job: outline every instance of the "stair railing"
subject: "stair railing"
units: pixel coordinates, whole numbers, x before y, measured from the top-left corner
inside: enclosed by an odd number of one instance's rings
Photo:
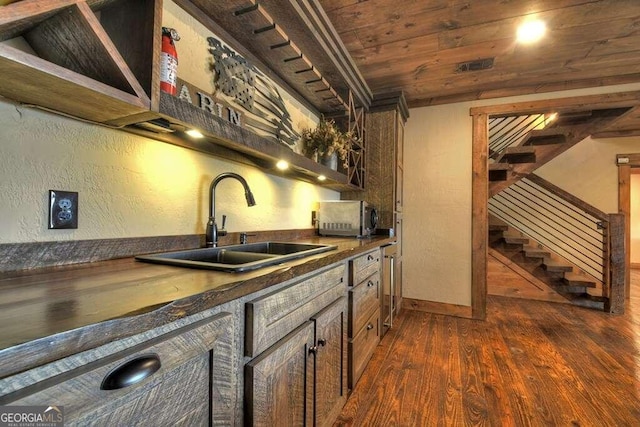
[[[614,313],[624,312],[624,217],[620,214],[607,214],[590,205],[534,174],[530,174],[489,199],[489,212],[516,228],[575,265],[583,271],[602,283],[602,296],[606,298],[605,310]]]
[[[545,127],[545,114],[532,114],[530,115],[506,116],[497,116],[489,118],[489,148],[490,158],[496,159],[504,149],[513,146],[519,145],[529,132],[536,129],[541,129]]]

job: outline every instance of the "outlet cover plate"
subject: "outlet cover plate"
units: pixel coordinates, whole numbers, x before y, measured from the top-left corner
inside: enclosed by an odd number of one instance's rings
[[[74,192],[54,190],[49,190],[49,212],[48,229],[78,229],[78,193]]]

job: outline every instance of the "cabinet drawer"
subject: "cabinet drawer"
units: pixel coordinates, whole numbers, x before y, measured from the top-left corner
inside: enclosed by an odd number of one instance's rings
[[[310,278],[273,292],[246,303],[245,342],[245,355],[252,357],[259,354],[292,331],[319,311],[346,293],[345,273],[346,269],[345,264],[342,263],[334,267]]]
[[[376,272],[360,283],[349,291],[349,305],[350,309],[349,314],[349,337],[351,338],[365,325],[372,310],[380,307],[380,273]]]
[[[209,425],[211,410],[215,421],[230,422],[234,419],[233,406],[236,392],[232,385],[233,365],[233,316],[229,313],[222,313],[167,333],[119,352],[91,361],[74,369],[46,379],[0,398],[1,404],[26,405],[64,406],[65,425]],[[51,370],[50,364],[33,370]],[[35,371],[17,375],[39,376]],[[210,400],[211,394],[217,397],[215,401]]]
[[[350,360],[349,367],[349,387],[353,388],[362,374],[374,351],[380,340],[380,310],[374,310],[365,325],[349,343]]]
[[[351,278],[350,285],[355,286],[380,269],[380,252],[379,248],[354,258],[351,262]]]

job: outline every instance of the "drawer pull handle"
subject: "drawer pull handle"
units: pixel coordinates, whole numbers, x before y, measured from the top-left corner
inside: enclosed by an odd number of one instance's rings
[[[324,339],[318,339],[318,346],[325,346],[326,344],[326,340]]]
[[[368,281],[367,286],[368,287],[373,287],[374,285],[375,284],[371,281]]]
[[[370,261],[374,260],[374,256],[370,254],[367,256],[367,260]]]
[[[369,323],[366,328],[368,330],[374,329],[372,328],[374,327],[372,323]]]
[[[151,355],[145,355],[129,361],[111,371],[103,380],[100,388],[103,390],[115,390],[125,388],[133,385],[147,378],[159,370],[161,365],[158,355]]]

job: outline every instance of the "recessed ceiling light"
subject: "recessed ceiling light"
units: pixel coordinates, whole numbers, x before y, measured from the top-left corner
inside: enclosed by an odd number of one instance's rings
[[[195,129],[190,129],[184,132],[186,133],[186,134],[194,138],[201,139],[199,138],[204,138],[204,135],[199,131]]]
[[[517,31],[517,39],[519,43],[528,44],[536,42],[540,40],[544,35],[546,31],[546,25],[543,21],[539,20],[532,20],[521,24]]]
[[[284,170],[288,169],[289,165],[288,162],[287,162],[283,160],[279,160],[276,164],[276,167],[280,170]]]
[[[322,175],[320,175],[316,178],[320,181],[324,181],[326,180],[326,176]]]

